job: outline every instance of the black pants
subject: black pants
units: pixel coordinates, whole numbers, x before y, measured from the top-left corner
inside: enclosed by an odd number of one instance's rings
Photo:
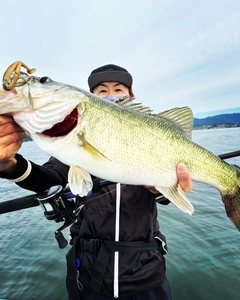
[[[142,292],[138,294],[131,296],[126,297],[122,297],[116,298],[120,300],[172,300],[171,290],[167,278],[165,277],[162,284],[158,287],[148,291]],[[101,295],[90,289],[85,288],[81,291],[79,291],[80,299],[83,300],[108,300],[112,299],[117,300],[113,297],[106,297]],[[76,300],[70,296],[69,295],[69,300]]]

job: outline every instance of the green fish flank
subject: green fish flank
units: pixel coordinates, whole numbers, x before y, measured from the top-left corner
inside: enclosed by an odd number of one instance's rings
[[[13,89],[9,90],[0,89],[0,114],[11,114],[19,125],[28,132],[39,148],[71,167],[69,175],[69,184],[73,193],[84,196],[92,186],[90,174],[106,180],[128,184],[155,186],[155,188],[184,212],[192,214],[194,210],[186,195],[177,184],[176,167],[179,163],[183,163],[188,167],[192,180],[212,185],[219,190],[228,216],[240,231],[240,169],[236,166],[227,163],[206,149],[191,141],[191,135],[193,123],[193,115],[191,109],[187,107],[175,108],[156,114],[147,108],[126,98],[122,99],[115,103],[105,100],[79,88],[63,83],[56,82],[47,77],[41,78],[21,73]]]

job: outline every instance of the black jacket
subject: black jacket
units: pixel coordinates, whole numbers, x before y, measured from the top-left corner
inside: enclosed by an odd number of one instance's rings
[[[159,224],[157,218],[157,209],[154,197],[147,189],[142,186],[121,185],[120,222],[119,241],[153,241],[155,237],[159,234]],[[142,250],[130,252],[123,251],[119,252],[119,296],[125,296],[151,289],[160,285],[165,275],[165,260],[161,251],[156,249],[152,250]],[[71,227],[71,236],[74,238],[78,237],[86,239],[114,240],[115,236],[116,194],[116,185],[112,184],[107,186],[101,187],[98,191],[87,197],[80,198],[80,204],[84,204],[88,214],[89,218],[85,218],[84,214],[80,213],[76,222]],[[50,158],[50,160],[42,166],[32,163],[32,170],[29,176],[24,180],[16,184],[22,187],[39,193],[44,191],[50,187],[59,184],[65,186],[67,182],[67,175],[69,167],[63,164],[54,158]],[[81,255],[80,282],[85,286],[89,286],[97,255],[88,251],[84,251]],[[107,267],[100,293],[109,296],[113,296],[113,280],[114,260],[112,253]],[[16,169],[10,178],[16,178],[22,175],[24,168],[26,169],[26,160],[17,154],[18,164]],[[2,173],[0,176],[5,177]]]

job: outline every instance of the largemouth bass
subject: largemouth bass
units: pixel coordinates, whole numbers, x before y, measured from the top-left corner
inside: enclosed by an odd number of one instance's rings
[[[47,77],[36,77],[21,72],[13,86],[10,90],[0,89],[0,114],[10,114],[21,127],[26,130],[39,147],[44,151],[70,166],[68,178],[70,187],[73,193],[82,196],[86,195],[92,187],[91,174],[104,179],[125,184],[156,186],[157,190],[186,213],[193,214],[193,207],[177,182],[176,167],[179,162],[183,163],[188,167],[192,180],[209,184],[219,189],[228,216],[240,231],[240,171],[238,167],[225,162],[209,151],[191,141],[191,134],[193,122],[193,117],[191,109],[187,107],[177,108],[158,114],[152,114],[149,109],[133,103],[126,99],[120,100],[116,103],[105,100],[79,88],[67,84],[56,82]]]

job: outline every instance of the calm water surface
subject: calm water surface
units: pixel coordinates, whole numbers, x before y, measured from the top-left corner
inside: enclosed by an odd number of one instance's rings
[[[167,236],[169,251],[166,257],[167,265],[167,275],[171,285],[174,300],[238,300],[240,296],[240,234],[226,215],[219,192],[212,187],[205,184],[194,183],[194,190],[187,195],[195,208],[195,213],[191,216],[184,213],[172,204],[165,206],[159,205],[159,219],[162,232]],[[0,216],[0,299],[19,299],[23,300],[42,299],[63,300],[67,299],[65,287],[65,255],[69,248],[59,249],[54,237],[54,231],[61,225],[45,219],[41,207],[36,207]],[[233,128],[229,129],[222,129],[193,131],[193,140],[216,154],[226,153],[240,149],[240,128]],[[0,180],[1,201],[5,201],[32,193],[21,189],[12,183],[5,180]],[[37,148],[33,142],[26,142],[20,152],[29,159],[40,164],[46,161],[48,156]],[[240,157],[231,159],[227,162],[240,165]],[[68,229],[63,234],[67,235]]]

